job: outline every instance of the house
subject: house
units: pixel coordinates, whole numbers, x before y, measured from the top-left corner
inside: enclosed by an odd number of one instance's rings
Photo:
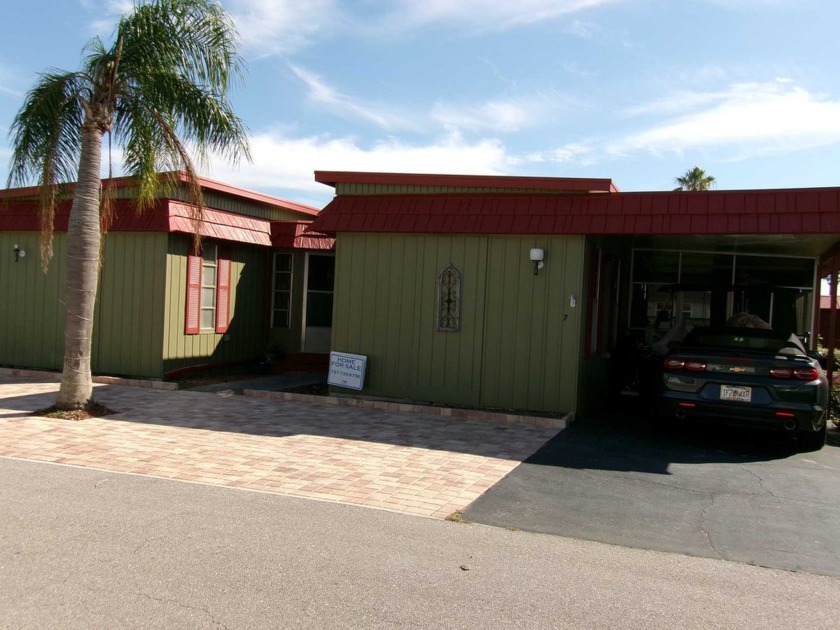
[[[589,413],[599,407],[616,378],[610,359],[627,338],[653,343],[697,323],[723,323],[734,314],[748,312],[814,343],[819,322],[819,279],[840,269],[840,188],[773,190],[621,193],[610,180],[343,172],[316,172],[316,181],[334,187],[337,195],[312,223],[311,229],[336,238],[335,302],[331,349],[367,357],[366,385],[359,395],[457,405],[549,412]]]
[[[304,231],[319,212],[314,208],[205,179],[200,180],[206,206],[198,231],[202,236],[200,252],[193,251],[194,209],[186,200],[186,177],[179,174],[171,190],[141,215],[134,210],[132,180],[123,178],[105,182],[115,188],[115,218],[103,242],[103,260],[96,308],[92,362],[93,373],[162,379],[186,370],[251,362],[263,359],[268,350],[292,359],[305,353],[328,353],[331,312],[334,239]],[[0,191],[0,286],[4,288],[5,306],[0,312],[0,365],[61,370],[63,354],[63,256],[70,203],[69,194],[59,202],[55,219],[54,257],[46,273],[41,272],[36,189],[24,188]]]

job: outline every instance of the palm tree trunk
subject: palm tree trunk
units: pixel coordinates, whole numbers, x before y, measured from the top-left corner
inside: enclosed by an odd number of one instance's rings
[[[66,312],[64,358],[62,379],[56,403],[57,408],[66,410],[83,408],[92,399],[91,356],[93,323],[100,263],[100,243],[101,237],[99,212],[101,182],[100,178],[102,129],[95,121],[87,120],[83,126],[78,178],[69,219],[66,254],[65,302]]]

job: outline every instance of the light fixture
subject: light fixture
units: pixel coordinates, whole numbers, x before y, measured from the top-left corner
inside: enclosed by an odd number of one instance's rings
[[[19,244],[15,244],[13,250],[15,258],[15,262],[19,262],[20,259],[24,258],[26,254],[25,250],[21,249],[18,245]]]
[[[534,275],[538,275],[539,269],[542,269],[544,266],[544,261],[545,253],[543,249],[539,248],[531,248],[529,254],[529,258],[533,263]]]

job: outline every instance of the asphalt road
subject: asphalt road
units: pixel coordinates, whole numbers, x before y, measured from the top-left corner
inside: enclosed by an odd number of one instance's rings
[[[817,575],[783,572],[735,563],[610,546],[585,541],[428,519],[349,506],[247,491],[0,458],[0,628],[428,628],[451,627],[510,628],[835,628],[840,615],[840,580]]]
[[[633,547],[725,559],[770,567],[840,576],[840,434],[830,431],[828,445],[818,452],[798,454],[787,436],[746,431],[731,432],[699,426],[666,433],[654,431],[645,422],[623,413],[575,424],[561,433],[468,508],[463,516],[471,521]]]

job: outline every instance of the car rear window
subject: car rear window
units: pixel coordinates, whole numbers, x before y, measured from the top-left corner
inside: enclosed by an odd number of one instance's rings
[[[686,338],[682,345],[695,348],[707,348],[772,353],[786,352],[784,353],[805,355],[804,349],[795,336],[785,337],[767,330],[743,328],[745,329],[730,329],[717,331],[705,329],[694,329]]]

